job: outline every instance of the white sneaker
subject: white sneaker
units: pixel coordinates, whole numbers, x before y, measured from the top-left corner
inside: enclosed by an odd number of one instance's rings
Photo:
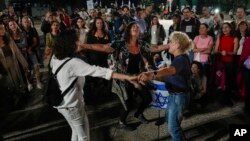
[[[33,88],[32,84],[28,84],[28,91],[30,92]]]
[[[37,85],[36,85],[38,89],[42,89],[43,88],[43,84],[41,83],[37,83]]]

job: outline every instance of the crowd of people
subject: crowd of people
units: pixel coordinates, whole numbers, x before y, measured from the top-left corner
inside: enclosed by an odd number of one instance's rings
[[[101,103],[103,99],[108,99],[112,91],[112,86],[119,85],[123,94],[119,96],[124,104],[119,121],[120,128],[128,130],[135,130],[125,122],[135,103],[138,104],[134,117],[144,124],[149,122],[143,113],[152,100],[150,91],[152,87],[148,81],[153,80],[164,81],[170,94],[166,116],[169,132],[174,141],[184,140],[185,136],[181,128],[181,121],[184,113],[190,104],[200,104],[203,109],[207,103],[217,99],[220,104],[231,106],[237,101],[245,100],[245,112],[250,113],[250,91],[248,86],[250,79],[250,70],[244,66],[245,62],[250,60],[250,24],[246,19],[245,8],[241,6],[237,8],[235,20],[228,22],[224,22],[224,16],[220,13],[211,15],[208,6],[203,6],[201,14],[197,16],[190,7],[185,7],[181,11],[177,9],[172,15],[173,24],[169,28],[169,34],[167,35],[156,14],[152,13],[152,5],[148,5],[144,8],[131,9],[127,6],[111,9],[108,14],[102,9],[91,9],[87,11],[74,10],[70,17],[61,7],[56,11],[47,11],[41,24],[45,45],[45,50],[41,52],[39,37],[31,16],[24,12],[21,17],[15,13],[13,6],[9,6],[6,13],[1,16],[0,25],[0,91],[6,98],[10,95],[14,95],[23,91],[23,95],[29,93],[36,86],[37,90],[43,88],[40,71],[41,63],[46,67],[52,67],[52,71],[69,58],[73,58],[62,70],[57,77],[62,91],[66,89],[76,77],[77,83],[68,94],[64,96],[63,102],[56,107],[68,122],[72,130],[72,141],[81,140],[85,141],[89,140],[89,133],[88,120],[84,108],[85,104]],[[35,75],[36,82],[32,81],[31,72]],[[164,40],[168,40],[167,44],[163,45]]]

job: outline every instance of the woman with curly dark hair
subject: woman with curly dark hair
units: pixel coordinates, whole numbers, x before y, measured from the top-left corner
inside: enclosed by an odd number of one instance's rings
[[[116,50],[111,58],[114,59],[111,61],[115,67],[116,71],[117,71],[124,74],[136,75],[140,73],[149,67],[147,58],[149,58],[149,53],[150,55],[149,49],[150,47],[148,43],[139,39],[140,35],[140,31],[139,26],[136,22],[131,22],[127,27],[124,34],[124,40],[118,41],[116,41],[110,45]],[[137,104],[139,105],[137,110],[134,115],[137,119],[138,119],[143,123],[148,123],[148,120],[144,117],[143,113],[151,101],[151,96],[146,86],[140,86],[136,87],[127,83],[117,81],[117,84],[121,86],[121,87],[125,87],[125,90],[126,94],[122,96],[126,106],[125,107],[121,112],[120,121],[119,123],[121,128],[128,130],[134,130],[129,126],[127,125],[126,120],[127,117],[132,108],[135,98],[135,96],[137,96],[141,99],[139,103]]]
[[[134,77],[117,73],[109,69],[90,65],[82,60],[77,58],[73,58],[76,50],[81,45],[78,39],[77,33],[74,30],[62,31],[55,41],[55,46],[53,49],[54,54],[52,57],[50,64],[53,74],[57,70],[59,66],[69,59],[70,59],[62,68],[57,75],[57,79],[59,83],[62,92],[66,90],[70,86],[72,82],[76,82],[75,83],[68,93],[66,93],[62,101],[59,105],[55,107],[65,118],[69,124],[71,128],[72,132],[71,141],[75,141],[79,140],[84,141],[89,141],[89,125],[87,115],[85,111],[85,105],[83,95],[84,93],[83,88],[85,84],[85,77],[88,76],[97,77],[109,80],[110,78],[129,81],[133,84],[135,82],[131,82],[137,78]],[[100,94],[104,94],[103,92]]]

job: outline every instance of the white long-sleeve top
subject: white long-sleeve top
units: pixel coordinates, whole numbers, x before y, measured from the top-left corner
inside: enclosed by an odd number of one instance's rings
[[[79,104],[84,104],[83,93],[84,95],[83,88],[83,87],[85,83],[85,76],[90,76],[104,78],[108,80],[111,79],[112,74],[112,70],[109,69],[96,66],[92,66],[88,64],[80,59],[76,58],[73,58],[63,66],[61,70],[58,72],[57,77],[60,87],[60,89],[62,92],[66,90],[74,80],[78,77],[78,79],[76,83],[70,91],[65,95],[63,100],[61,104],[54,108],[80,107],[79,106]],[[62,60],[58,60],[54,55],[51,60],[50,66],[52,67],[52,72],[55,73],[55,72],[60,65],[69,58],[66,58]]]

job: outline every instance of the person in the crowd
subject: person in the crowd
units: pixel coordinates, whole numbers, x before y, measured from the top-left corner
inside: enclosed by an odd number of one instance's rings
[[[122,14],[121,19],[122,17],[122,23],[119,28],[119,32],[122,33],[124,32],[127,26],[130,22],[134,21],[135,20],[131,17],[130,12],[130,10],[128,6],[126,6],[126,5],[122,7]]]
[[[41,79],[39,63],[38,57],[36,51],[38,47],[39,49],[39,39],[38,34],[35,28],[32,28],[30,22],[29,18],[26,16],[25,15],[22,19],[22,28],[24,32],[25,32],[27,36],[26,35],[27,41],[27,51],[29,60],[31,65],[30,64],[30,68],[33,64],[34,68],[34,71],[36,79],[36,85],[38,89],[42,89],[43,85]]]
[[[119,29],[122,24],[123,21],[121,17],[120,19],[120,14],[116,11],[115,10],[112,14],[114,25],[114,32],[116,37],[120,37],[117,39],[120,39],[122,32],[121,33]]]
[[[217,38],[216,44],[214,50],[214,52],[221,56],[220,60],[223,64],[225,69],[225,76],[226,76],[224,97],[222,97],[222,104],[226,104],[227,105],[232,106],[233,104],[232,100],[233,96],[232,90],[233,88],[236,84],[234,84],[235,82],[233,71],[236,68],[233,68],[233,56],[237,53],[238,45],[238,39],[233,33],[233,29],[231,24],[227,22],[224,22],[222,26],[222,33],[218,39]]]
[[[219,34],[220,36],[221,33],[222,25],[224,22],[224,15],[222,13],[218,13],[214,15],[214,25],[212,29],[211,34],[212,35],[214,40],[216,40]]]
[[[184,19],[182,21],[181,19],[180,26],[180,31],[185,32],[183,33],[187,33],[188,36],[192,39],[199,34],[200,21],[195,18],[193,18],[191,13],[191,9],[190,7],[186,7],[182,10]]]
[[[89,12],[89,17],[87,21],[86,20],[86,24],[89,29],[92,28],[93,23],[95,18],[97,17],[97,13],[96,9],[90,9]]]
[[[53,49],[54,54],[51,59],[50,66],[52,69],[53,74],[62,63],[72,57],[73,59],[66,63],[57,75],[57,79],[59,83],[61,91],[63,91],[76,79],[76,83],[71,89],[64,97],[62,102],[57,106],[55,107],[64,117],[66,119],[72,130],[71,141],[90,141],[90,133],[89,124],[87,116],[85,109],[85,105],[83,96],[84,94],[83,88],[85,83],[85,77],[87,76],[98,77],[103,78],[108,80],[112,78],[122,80],[128,81],[133,83],[135,83],[131,81],[135,79],[134,77],[114,72],[111,70],[106,68],[102,68],[98,66],[93,66],[77,58],[73,58],[74,57],[75,49],[79,47],[76,46],[80,46],[76,32],[72,30],[67,31],[62,31],[55,41],[55,46]]]
[[[79,16],[85,20],[87,20],[89,16],[88,12],[84,9],[86,8],[83,8],[78,11]]]
[[[77,8],[76,7],[73,11],[73,12],[70,16],[71,24],[74,29],[76,25],[76,23],[78,18],[81,17],[79,13],[81,11]]]
[[[76,20],[76,29],[75,27],[78,36],[79,38],[80,44],[85,44],[87,40],[87,34],[89,29],[86,27],[86,23],[85,20],[80,17],[79,16]],[[85,51],[83,50],[79,50],[76,54],[78,55],[75,55],[84,60],[87,59],[85,53]]]
[[[250,59],[250,37],[247,37],[245,40],[240,58],[239,64],[240,64],[241,67],[242,65],[243,76],[244,80],[243,78],[243,84],[245,87],[244,86],[245,96],[245,104],[244,109],[245,113],[250,114],[250,86],[249,88],[250,82],[250,69],[243,65],[246,60],[249,59]]]
[[[148,33],[147,28],[146,21],[145,23],[146,14],[142,9],[141,11],[137,13],[137,19],[134,21],[139,25],[140,29],[141,37],[143,39],[145,39]]]
[[[104,21],[106,28],[106,29],[108,32],[108,33],[112,40],[115,38],[114,28],[114,24],[111,18],[111,15],[108,13],[102,13],[102,16],[101,16]]]
[[[88,30],[90,30],[86,27],[86,23],[85,20],[80,17],[79,16],[76,20],[76,30],[79,37],[79,40],[81,44],[82,44],[86,43]]]
[[[86,77],[86,84],[84,88],[86,92],[85,96],[86,100],[85,98],[87,104],[99,104],[107,100],[107,94],[108,96],[111,92],[111,82],[100,78]],[[86,43],[89,44],[104,44],[111,43],[111,39],[105,28],[104,22],[102,18],[97,16],[94,20],[92,28],[91,28],[87,34]],[[108,67],[108,61],[107,63],[108,54],[106,53],[93,50],[86,50],[84,52],[86,56],[87,62],[92,65],[96,65],[102,67]],[[106,93],[106,95],[101,95],[101,93]]]
[[[15,20],[18,24],[18,15],[15,10],[13,5],[9,5],[8,8],[8,14],[9,18],[15,19]]]
[[[244,87],[245,87],[243,82],[243,78],[242,63],[240,63],[240,57],[242,53],[243,46],[246,39],[246,38],[250,36],[249,30],[249,26],[247,22],[246,21],[242,21],[238,24],[238,28],[236,32],[236,35],[239,41],[239,46],[237,50],[237,53],[234,59],[234,66],[236,73],[235,71],[236,77],[235,75],[237,84],[236,91],[239,92],[239,95],[237,95],[237,98],[242,99],[244,99],[245,94],[244,91]]]
[[[209,28],[208,27],[208,31],[209,33],[212,28],[213,28],[214,24],[213,20],[213,16],[210,15],[210,11],[208,7],[207,6],[203,6],[202,10],[202,14],[203,16],[199,19],[200,21],[200,23],[206,23],[207,24]]]
[[[199,33],[200,21],[197,19],[193,17],[192,16],[191,9],[190,7],[186,7],[182,10],[183,14],[183,18],[184,17],[182,21],[181,19],[180,26],[180,31],[185,33],[193,40]],[[190,61],[192,61],[194,56],[193,57],[194,53],[193,55],[193,50],[190,50],[189,53],[189,57]]]
[[[104,44],[111,43],[111,39],[105,28],[104,22],[102,18],[100,17],[98,17],[94,19],[93,25],[92,27],[87,34],[86,44]],[[92,65],[97,65],[103,67],[107,67],[107,61],[106,63],[107,58],[107,54],[103,54],[98,52],[88,51],[90,52],[86,52],[87,58],[88,58],[88,62]]]
[[[26,53],[27,45],[27,41],[25,32],[22,31],[18,26],[15,20],[13,19],[12,18],[9,22],[9,28],[8,26],[9,32],[10,37],[11,37],[22,54],[23,56],[26,60],[28,59],[27,56],[27,51]],[[21,69],[21,72],[25,78],[28,85],[28,89],[30,92],[33,88],[33,87],[29,80],[27,70],[25,70]]]
[[[144,41],[140,40],[140,32],[139,25],[135,22],[131,22],[127,27],[125,31],[124,38],[124,40],[118,40],[112,43],[111,46],[116,50],[113,54],[113,62],[116,70],[121,73],[133,75],[136,75],[140,73],[144,70],[149,68],[148,60],[150,52],[149,51],[149,44],[148,44]],[[148,123],[148,120],[144,117],[143,113],[151,101],[151,99],[152,99],[147,87],[143,86],[136,87],[133,85],[127,83],[122,82],[118,82],[118,83],[121,87],[125,87],[125,93],[126,91],[125,97],[127,97],[128,98],[124,99],[127,109],[122,109],[122,110],[119,123],[120,127],[121,128],[127,130],[133,130],[133,128],[128,125],[126,121],[128,115],[131,111],[133,106],[134,100],[135,99],[134,95],[139,97],[140,99],[139,103],[137,104],[139,105],[134,115],[137,119],[138,119],[143,123]]]
[[[51,21],[51,30],[50,32],[46,34],[45,47],[44,54],[43,58],[44,57],[45,66],[47,66],[47,64],[51,57],[53,53],[52,51],[54,47],[54,43],[55,39],[59,34],[60,33],[59,28],[59,22],[57,21]]]
[[[165,31],[162,25],[160,24],[157,16],[153,16],[152,18],[153,18],[151,22],[151,24],[148,32],[149,34],[149,38],[150,44],[154,45],[158,45],[163,44],[164,39],[165,41],[166,35]]]
[[[20,27],[19,27],[14,19],[11,19],[9,22],[8,27],[9,31],[8,29],[10,37],[13,39],[17,46],[19,48],[25,58],[27,55],[26,49],[27,47],[27,41],[25,32],[22,31]]]
[[[71,27],[71,23],[70,16],[66,13],[65,9],[61,8],[60,7],[57,11],[57,15],[63,16],[59,18],[62,20],[60,21],[64,23],[67,29],[70,29]]]
[[[208,35],[208,28],[209,28],[207,24],[206,23],[202,23],[199,28],[199,35],[195,37],[194,42],[193,40],[194,46],[194,50],[193,48],[194,56],[194,60],[202,63],[203,66],[205,71],[206,71],[205,74],[206,75],[208,76],[209,70],[209,57],[212,50],[213,44],[213,39],[212,37]]]
[[[172,32],[176,31],[179,31],[180,30],[180,26],[181,16],[178,14],[174,14],[172,17],[173,24],[169,27],[169,36]]]
[[[207,91],[207,78],[205,74],[204,73],[203,67],[201,63],[196,61],[193,61],[191,65],[191,70],[192,74],[191,79],[191,87],[190,92],[192,101],[196,102],[194,103],[190,102],[193,104],[200,104],[203,109],[206,103],[205,99],[205,95]],[[191,105],[190,107],[192,108]]]
[[[150,71],[142,73],[138,77],[140,83],[145,84],[148,80],[152,80],[160,78],[163,78],[165,83],[168,88],[169,93],[168,102],[168,107],[166,110],[166,119],[168,127],[168,131],[174,141],[178,141],[185,140],[185,136],[183,132],[181,127],[181,123],[184,111],[187,106],[189,97],[188,95],[190,84],[191,76],[191,72],[190,68],[191,68],[189,59],[186,53],[192,46],[192,42],[186,33],[174,31],[170,36],[169,48],[169,52],[174,55],[174,59],[171,64],[170,67],[166,67],[155,71]]]
[[[60,31],[64,31],[68,29],[69,29],[66,24],[64,20],[64,15],[60,12],[56,12],[58,13],[54,16],[56,16],[56,20],[59,22],[60,26],[59,27]]]
[[[25,10],[22,10],[22,14],[19,18],[18,20],[18,24],[21,25],[21,21],[22,17],[27,16],[29,17],[31,23],[31,27],[34,27],[35,26],[34,22],[34,18],[33,20],[32,16],[30,16],[27,9],[23,9]]]
[[[41,31],[43,32],[44,38],[44,42],[46,39],[46,34],[50,32],[51,30],[51,21],[53,20],[52,15],[52,13],[53,12],[49,11],[45,14],[44,20],[43,18],[41,25]]]
[[[0,24],[0,62],[2,65],[4,69],[7,74],[7,81],[3,84],[0,85],[5,85],[9,88],[7,89],[13,92],[13,94],[19,94],[26,89],[26,84],[30,84],[29,83],[28,79],[26,79],[26,83],[21,73],[21,69],[23,69],[26,73],[28,70],[28,64],[27,62],[18,48],[13,40],[7,36],[4,25],[1,21]],[[20,66],[19,64],[20,62]]]
[[[145,5],[145,12],[146,16],[145,20],[147,27],[148,30],[152,19],[153,4],[151,2],[147,2]]]
[[[104,24],[106,31],[109,31],[109,21],[107,21],[107,17],[106,13],[102,12],[100,12],[100,16],[97,17],[101,17],[103,19],[104,23]]]
[[[5,13],[1,15],[0,19],[6,27],[5,28],[9,27],[8,26],[8,23],[10,19],[8,15],[9,14],[5,14]]]
[[[135,10],[134,16],[132,17],[135,21],[139,19],[140,14],[142,13],[143,9],[139,7],[138,6]]]
[[[237,8],[236,13],[236,17],[234,21],[231,22],[233,30],[237,30],[238,28],[238,26],[241,21],[245,21],[249,24],[246,18],[246,11],[245,7],[241,6],[240,6],[238,7]]]

